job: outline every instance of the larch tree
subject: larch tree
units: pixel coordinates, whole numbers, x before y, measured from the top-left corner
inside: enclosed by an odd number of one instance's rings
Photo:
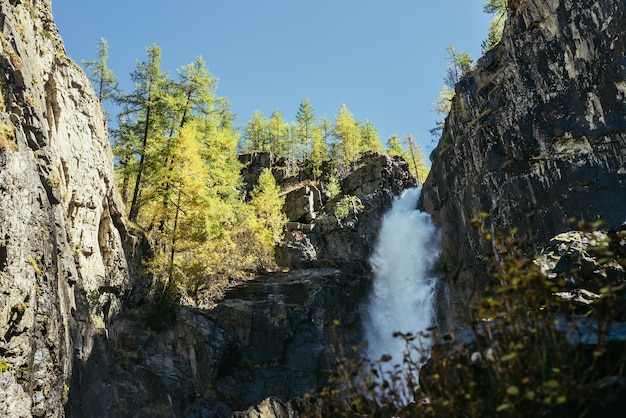
[[[150,234],[155,244],[155,264],[161,272],[165,274],[168,281],[188,279],[197,269],[195,253],[205,239],[206,235],[204,216],[207,201],[206,174],[206,167],[200,152],[201,146],[199,142],[195,124],[189,123],[179,131],[172,141],[170,152],[171,165],[165,173],[167,177],[162,180],[168,184],[167,200],[155,199],[147,203],[145,211],[151,218],[151,224],[161,224],[163,227],[153,229]],[[161,270],[163,266],[167,266],[166,271]]]
[[[277,108],[270,117],[267,123],[267,132],[269,140],[270,150],[272,152],[279,155],[287,155],[289,147],[289,126],[286,122],[281,112]]]
[[[121,159],[119,165],[129,165],[134,168],[130,173],[126,170],[122,170],[126,175],[133,176],[132,196],[129,211],[129,219],[135,222],[143,202],[141,198],[145,173],[152,174],[152,179],[159,178],[154,172],[161,161],[160,155],[162,150],[163,142],[169,124],[166,118],[169,101],[168,92],[171,81],[168,75],[160,70],[161,50],[157,45],[147,48],[147,61],[137,62],[137,69],[131,73],[131,78],[135,84],[135,89],[132,93],[120,95],[119,102],[123,109],[118,116],[118,128],[115,133],[115,146],[121,155],[138,159],[132,163]]]
[[[171,182],[170,177],[180,163],[175,154],[180,141],[179,135],[186,126],[191,123],[208,119],[216,119],[215,106],[217,99],[215,91],[217,80],[208,70],[202,57],[198,57],[195,61],[177,71],[178,81],[170,83],[168,99],[168,105],[166,109],[168,125],[167,134],[160,154],[161,160],[158,171],[161,181],[155,182],[153,195],[155,199],[161,199],[163,204],[163,212],[167,212],[168,207],[171,203],[176,179]],[[173,223],[174,219],[162,218],[158,224],[159,230],[166,231],[171,228],[167,225]],[[192,135],[186,131],[187,136]],[[191,150],[191,146],[185,148]],[[149,225],[154,225],[151,221]]]
[[[287,221],[286,217],[282,210],[285,201],[285,197],[280,195],[280,189],[270,169],[265,168],[258,178],[258,183],[252,190],[250,204],[254,207],[259,218],[263,220],[266,226],[271,233],[275,241],[282,239],[283,228]]]
[[[360,152],[369,151],[373,151],[381,153],[383,152],[383,149],[377,129],[371,121],[367,120],[359,126],[361,139],[360,142]]]
[[[117,78],[112,70],[108,68],[108,44],[105,38],[100,38],[97,48],[97,55],[98,59],[93,61],[84,61],[83,63],[89,71],[89,78],[96,91],[97,96],[100,102],[102,103],[113,100],[117,97],[118,91],[118,82]]]
[[[361,133],[357,121],[354,119],[347,106],[343,103],[336,117],[333,129],[333,133],[337,140],[337,149],[339,159],[345,164],[350,164],[355,161],[360,151]]]
[[[415,141],[416,137],[411,134],[407,134],[404,139],[405,144],[408,150],[406,159],[409,162],[410,170],[417,178],[419,183],[423,183],[428,175],[430,170],[425,162],[424,155],[421,150],[421,148],[417,145]]]
[[[446,57],[447,65],[446,73],[444,77],[444,84],[453,90],[455,85],[460,81],[461,77],[471,70],[473,65],[473,61],[467,52],[461,52],[457,51],[454,45],[450,45],[446,48],[447,53]]]
[[[324,161],[329,160],[329,154],[324,135],[323,129],[319,126],[314,126],[312,133],[312,139],[311,150],[310,155],[308,159],[312,167],[313,173],[315,178],[318,178],[322,173],[321,169]]]
[[[438,99],[433,105],[433,109],[436,113],[445,118],[451,108],[452,100],[455,94],[454,91],[456,83],[468,72],[473,68],[473,61],[467,52],[461,52],[457,51],[454,45],[448,45],[446,59],[447,63],[446,72],[444,76],[444,86],[440,92]],[[442,132],[444,123],[443,119],[436,121],[436,126],[429,132],[434,136],[439,136]]]
[[[401,156],[407,160],[407,155],[405,150],[403,149],[401,141],[397,134],[393,134],[387,141],[387,146],[386,151],[387,155],[393,156],[396,155]]]
[[[252,116],[248,121],[244,131],[243,140],[241,148],[242,152],[255,152],[270,151],[270,141],[268,133],[268,123],[263,114],[259,111],[255,111]]]
[[[297,128],[296,133],[301,152],[300,159],[304,160],[308,157],[311,150],[315,120],[314,110],[309,100],[305,98],[300,105],[296,116]]]
[[[490,28],[487,39],[483,41],[482,46],[483,52],[485,52],[500,42],[504,26],[507,16],[507,8],[508,0],[487,0],[483,7],[484,12],[493,16],[491,21]]]

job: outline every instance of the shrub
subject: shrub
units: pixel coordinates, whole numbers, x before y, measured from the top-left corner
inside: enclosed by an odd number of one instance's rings
[[[336,205],[334,209],[334,213],[337,218],[341,221],[348,217],[351,213],[356,214],[362,211],[364,207],[363,206],[360,200],[357,196],[347,195],[342,198]]]

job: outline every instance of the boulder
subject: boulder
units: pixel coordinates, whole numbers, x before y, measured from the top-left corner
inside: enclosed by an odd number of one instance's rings
[[[322,208],[322,196],[318,187],[310,185],[306,185],[290,191],[284,195],[285,199],[285,202],[283,206],[283,211],[290,221],[308,223],[312,222]]]

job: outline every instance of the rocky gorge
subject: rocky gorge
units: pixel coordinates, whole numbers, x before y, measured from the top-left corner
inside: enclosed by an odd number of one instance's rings
[[[129,226],[116,186],[104,114],[84,73],[67,57],[52,16],[50,1],[0,1],[1,52],[0,68],[0,415],[14,417],[184,416],[193,417],[295,416],[310,405],[300,397],[326,384],[334,363],[333,341],[350,346],[362,341],[360,304],[370,288],[368,257],[376,240],[382,218],[393,198],[416,183],[403,159],[365,153],[341,179],[341,195],[329,196],[321,180],[304,165],[267,153],[241,155],[243,179],[250,192],[263,168],[271,168],[286,198],[284,210],[289,219],[285,240],[277,249],[277,262],[285,271],[263,274],[229,289],[215,308],[169,305],[157,327],[144,314],[155,306],[155,284],[141,272],[141,262],[151,252],[140,232]],[[479,286],[488,250],[471,220],[484,211],[488,228],[505,230],[514,227],[562,257],[545,261],[548,274],[568,271],[573,264],[623,284],[623,265],[598,266],[586,256],[591,236],[582,236],[582,244],[566,233],[572,228],[567,219],[604,220],[617,244],[614,251],[624,257],[623,248],[626,193],[626,9],[620,0],[585,1],[551,0],[511,0],[503,40],[478,61],[476,68],[460,81],[440,142],[431,157],[432,171],[425,183],[420,204],[442,229],[443,249],[440,265],[443,281],[436,307],[441,332],[468,323],[463,306]],[[340,217],[335,208],[347,201],[347,210]],[[586,293],[571,291],[572,299]]]
[[[213,310],[179,306],[161,313],[171,319],[155,329],[146,318],[145,310],[155,306],[152,278],[141,273],[141,263],[151,253],[139,231],[132,231],[118,196],[104,115],[86,75],[67,57],[52,16],[50,1],[36,2],[0,2],[2,96],[0,119],[0,357],[0,415],[13,417],[80,416],[227,416],[274,395],[288,400],[324,385],[333,362],[331,323],[340,320],[341,328],[335,331],[346,345],[360,342],[359,303],[368,286],[366,258],[375,240],[380,218],[396,195],[417,183],[403,160],[372,154],[364,155],[342,182],[343,195],[332,200],[308,172],[290,161],[266,154],[244,156],[244,179],[251,188],[262,169],[270,166],[288,198],[285,210],[290,219],[288,239],[279,250],[278,262],[290,272],[266,274],[228,292],[221,303]],[[351,196],[352,206],[340,220],[332,212],[343,196]]]

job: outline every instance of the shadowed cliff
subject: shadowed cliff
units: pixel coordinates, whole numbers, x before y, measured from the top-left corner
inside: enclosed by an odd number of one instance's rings
[[[568,222],[569,217],[587,221],[603,220],[609,228],[626,221],[626,84],[626,8],[621,0],[586,1],[527,0],[509,2],[508,17],[501,42],[479,60],[474,70],[460,81],[438,145],[431,155],[432,170],[424,186],[422,205],[442,227],[444,251],[441,264],[452,288],[452,313],[456,321],[464,322],[461,305],[467,303],[470,293],[482,287],[475,277],[484,271],[483,258],[487,252],[476,229],[471,226],[471,219],[484,211],[488,228],[507,230],[514,227],[541,246],[556,234],[572,229]]]

